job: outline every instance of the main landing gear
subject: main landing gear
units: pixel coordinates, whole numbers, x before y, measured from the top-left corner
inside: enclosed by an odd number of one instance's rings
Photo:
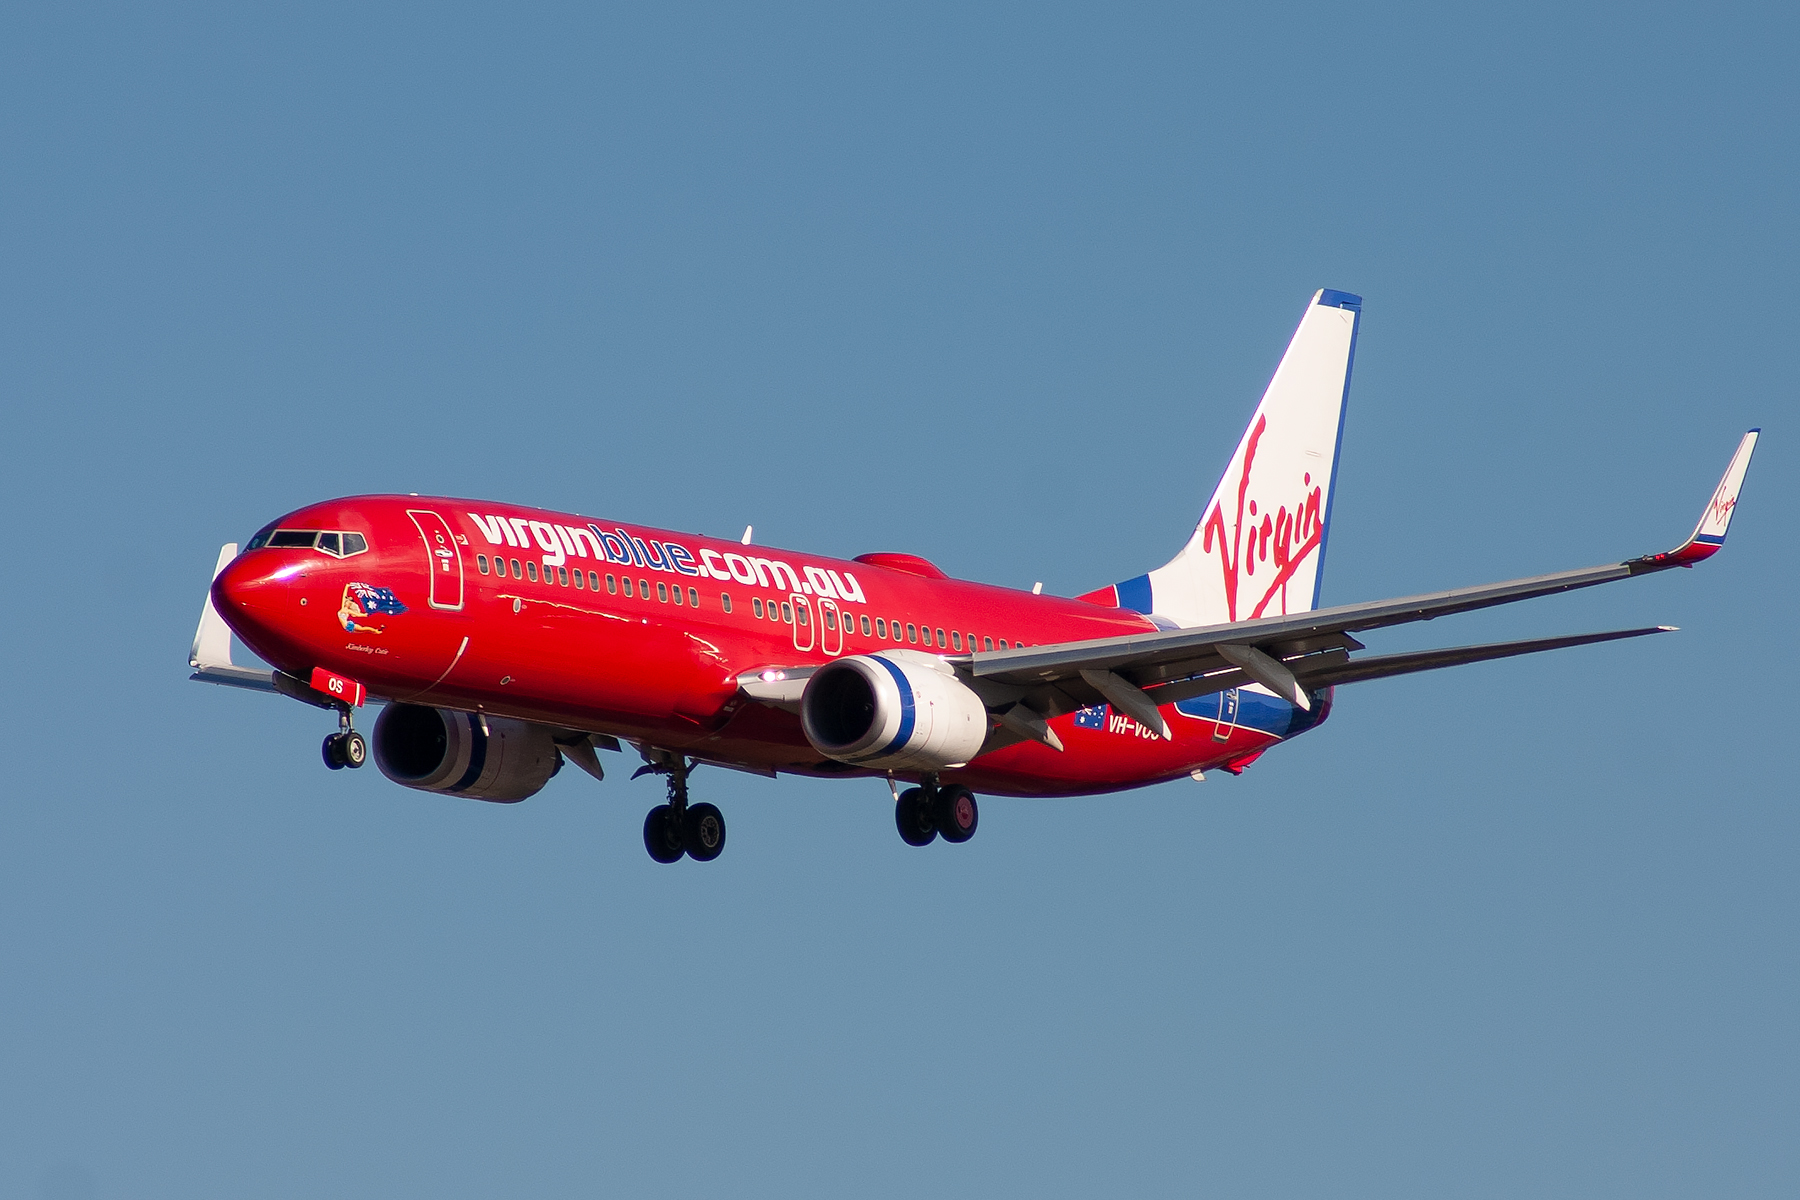
[[[668,802],[651,809],[644,822],[644,845],[651,858],[660,863],[674,863],[684,855],[703,862],[717,858],[724,848],[726,837],[725,823],[720,809],[709,803],[689,804],[687,778],[691,768],[684,756],[673,756],[640,769],[639,773],[662,773],[667,779]]]
[[[946,842],[960,844],[972,838],[978,826],[979,814],[975,796],[968,788],[958,785],[939,787],[934,778],[927,776],[923,786],[903,790],[896,798],[896,825],[903,840],[911,846],[925,846],[941,835]]]
[[[360,768],[367,762],[368,748],[365,738],[352,727],[349,707],[339,707],[340,731],[326,737],[321,748],[324,763],[329,769]]]

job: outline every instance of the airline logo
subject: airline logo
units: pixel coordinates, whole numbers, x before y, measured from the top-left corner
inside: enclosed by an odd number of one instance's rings
[[[865,595],[853,573],[803,564],[797,569],[788,562],[750,554],[703,549],[696,552],[677,542],[643,538],[620,526],[608,531],[594,524],[578,527],[523,518],[472,513],[467,513],[489,545],[540,552],[545,567],[557,567],[574,560],[587,560],[768,588],[859,604],[867,603]]]
[[[1257,587],[1262,588],[1246,618],[1253,619],[1263,616],[1271,601],[1280,596],[1279,614],[1288,612],[1286,587],[1307,559],[1319,551],[1323,538],[1323,487],[1306,471],[1292,505],[1278,504],[1274,513],[1268,512],[1269,498],[1265,493],[1261,512],[1256,498],[1251,498],[1252,478],[1259,443],[1267,427],[1267,416],[1260,414],[1249,436],[1236,492],[1236,514],[1228,540],[1224,510],[1224,488],[1202,522],[1201,554],[1217,554],[1221,570],[1228,617],[1233,622],[1240,619],[1238,608],[1240,584],[1247,582],[1253,596]],[[1264,577],[1256,579],[1260,563]]]

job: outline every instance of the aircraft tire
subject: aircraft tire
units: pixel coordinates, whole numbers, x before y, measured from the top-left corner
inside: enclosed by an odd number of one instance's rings
[[[367,760],[368,750],[366,741],[361,733],[354,731],[342,735],[341,753],[345,766],[355,769],[362,767]]]
[[[683,822],[682,839],[687,855],[698,861],[710,861],[717,858],[724,848],[726,837],[725,823],[720,809],[709,803],[699,803],[688,806]]]
[[[937,835],[937,828],[932,818],[931,806],[923,788],[908,788],[900,794],[895,808],[896,826],[901,837],[909,846],[927,846]]]
[[[346,760],[341,742],[341,735],[337,734],[327,735],[322,744],[321,752],[324,763],[330,770],[339,770],[345,768]]]
[[[974,836],[979,823],[979,812],[974,794],[966,787],[953,785],[939,789],[933,807],[933,822],[945,841],[954,844],[966,842]]]
[[[678,829],[673,828],[672,811],[667,804],[650,809],[644,824],[644,841],[646,850],[654,861],[667,864],[677,862],[684,854],[683,840]]]

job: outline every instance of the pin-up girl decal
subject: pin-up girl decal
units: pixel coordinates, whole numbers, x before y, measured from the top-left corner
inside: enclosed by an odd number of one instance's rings
[[[400,615],[408,610],[395,596],[391,589],[353,581],[346,586],[338,614],[339,623],[347,632],[381,634],[386,627],[367,623],[376,614]]]

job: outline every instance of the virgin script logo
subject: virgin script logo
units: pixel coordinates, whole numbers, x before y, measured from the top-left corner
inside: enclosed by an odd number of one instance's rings
[[[1212,553],[1216,538],[1229,621],[1237,622],[1240,580],[1253,580],[1260,564],[1272,564],[1273,575],[1266,574],[1264,590],[1245,619],[1261,618],[1273,599],[1280,596],[1280,613],[1287,613],[1287,585],[1302,564],[1321,547],[1323,535],[1321,513],[1322,487],[1314,483],[1310,472],[1303,474],[1304,495],[1290,508],[1281,504],[1273,514],[1263,510],[1259,517],[1257,500],[1248,498],[1258,447],[1267,426],[1267,415],[1260,415],[1249,437],[1236,493],[1237,512],[1232,524],[1229,549],[1222,502],[1216,503],[1203,521],[1202,553]]]

